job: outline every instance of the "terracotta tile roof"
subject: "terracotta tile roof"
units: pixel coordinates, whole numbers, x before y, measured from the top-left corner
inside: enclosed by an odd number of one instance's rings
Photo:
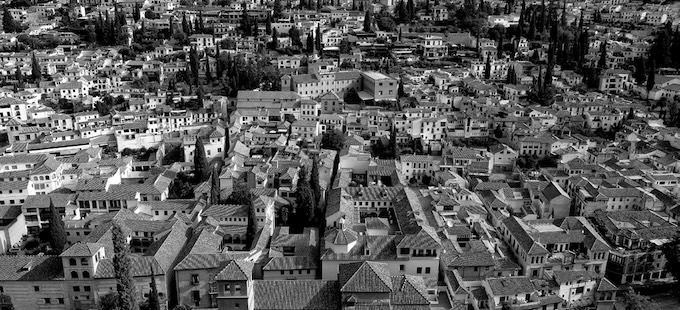
[[[367,261],[353,263],[343,264],[339,266],[339,272],[340,292],[345,293],[359,292],[368,293],[388,293],[392,291],[393,284],[387,264],[385,263]]]
[[[81,243],[79,242],[74,244],[59,255],[59,256],[64,257],[89,257],[93,256],[96,252],[104,246],[103,244],[95,243]]]
[[[55,256],[40,256],[18,255],[0,255],[0,281],[41,281],[58,280],[63,279],[63,270],[61,257]]]
[[[340,293],[339,286],[337,281],[314,280],[296,280],[292,281],[282,280],[257,280],[253,282],[254,310],[329,310],[341,309],[340,302],[341,298]]]
[[[516,276],[514,277],[492,278],[487,278],[486,280],[491,292],[495,296],[511,296],[527,294],[533,293],[535,291],[535,287],[530,278],[526,276]]]
[[[215,280],[237,281],[241,281],[252,280],[253,269],[254,267],[254,263],[245,261],[236,260],[232,260],[215,276]]]

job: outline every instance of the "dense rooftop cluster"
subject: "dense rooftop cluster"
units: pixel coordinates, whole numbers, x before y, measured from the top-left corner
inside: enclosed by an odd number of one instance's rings
[[[680,4],[669,1],[384,0],[252,1],[209,0],[101,1],[2,1],[0,92],[0,309],[178,309],[263,310],[324,309],[473,309],[477,310],[616,309],[654,309],[636,290],[660,292],[676,284],[680,271],[680,57]]]

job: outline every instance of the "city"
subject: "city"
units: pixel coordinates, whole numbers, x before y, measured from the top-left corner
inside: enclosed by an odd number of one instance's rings
[[[0,309],[91,310],[340,310],[639,310],[680,309],[680,82],[680,3],[668,0],[314,0],[4,0],[2,6],[0,94]]]

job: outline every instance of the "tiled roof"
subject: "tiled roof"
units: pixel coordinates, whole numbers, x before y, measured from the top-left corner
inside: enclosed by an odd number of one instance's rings
[[[215,276],[215,280],[237,281],[241,281],[252,280],[252,276],[254,265],[254,263],[245,261],[236,260],[232,260]]]
[[[43,281],[63,279],[63,273],[62,260],[57,256],[40,256],[18,255],[0,255],[0,281]]]
[[[425,305],[429,309],[430,302],[426,299],[427,289],[422,277],[419,277],[407,275],[401,275],[392,277],[393,288],[390,297],[390,305],[400,305],[404,306],[407,305],[412,306]]]
[[[340,309],[340,301],[341,299],[338,282],[336,281],[314,280],[296,280],[292,281],[282,280],[257,280],[253,282],[254,310],[333,310]]]
[[[402,239],[397,245],[398,248],[423,249],[429,249],[438,248],[441,246],[429,233],[424,230],[422,230],[416,234],[405,234]]]
[[[154,274],[163,274],[165,273],[154,257],[150,256],[139,256],[130,254],[131,264],[131,273],[133,277],[146,277],[151,275],[152,269]],[[115,278],[115,271],[113,265],[113,259],[109,258],[105,258],[100,261],[94,278]]]
[[[338,278],[341,286],[341,292],[346,293],[358,292],[369,293],[390,293],[393,285],[387,263],[383,263],[367,261],[363,262],[349,263],[340,265]]]
[[[93,256],[96,252],[104,246],[104,245],[96,243],[83,243],[79,242],[74,244],[59,255],[59,256],[64,257],[89,257]]]
[[[350,229],[336,229],[327,234],[326,238],[325,236],[325,241],[330,244],[341,245],[346,245],[351,243],[357,241],[357,233]]]
[[[263,267],[263,270],[290,270],[309,269],[313,269],[317,268],[316,258],[301,256],[285,256],[283,257],[275,257],[271,258],[269,262]]]
[[[515,277],[491,278],[486,279],[492,294],[495,296],[511,296],[527,294],[534,292],[535,288],[530,278],[526,276],[513,276]]]
[[[210,254],[189,254],[180,262],[175,266],[174,270],[185,270],[208,269],[217,268],[223,265],[232,260],[237,259],[243,259],[242,255],[235,255],[228,253],[212,253]]]
[[[617,286],[616,286],[610,281],[605,277],[603,277],[600,282],[597,289],[598,292],[611,291],[617,291],[619,290]]]
[[[211,216],[217,220],[221,220],[225,218],[234,217],[248,217],[248,206],[240,205],[212,205],[207,209],[203,211],[203,215],[207,216]]]
[[[553,272],[555,281],[560,284],[569,283],[567,282],[587,281],[597,279],[599,276],[592,271],[584,270],[554,270]]]

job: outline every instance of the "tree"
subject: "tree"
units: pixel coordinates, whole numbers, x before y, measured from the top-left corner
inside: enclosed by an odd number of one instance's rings
[[[226,159],[228,156],[230,148],[230,137],[229,128],[225,128],[225,136],[224,151],[223,155],[224,153],[223,159]]]
[[[276,28],[275,27],[272,31],[272,39],[270,47],[270,49],[275,50],[278,48],[278,33]]]
[[[314,214],[314,210],[316,206],[314,199],[314,194],[306,176],[307,172],[306,168],[302,166],[299,171],[299,175],[297,185],[296,200],[295,225],[290,226],[296,231],[303,231],[309,224],[313,223]]]
[[[322,50],[321,40],[322,36],[321,29],[320,27],[317,27],[315,31],[316,31],[315,41],[315,45],[318,52],[320,56],[323,54],[323,48]]]
[[[372,32],[372,15],[368,9],[365,13],[364,21],[363,26],[363,31],[366,32]]]
[[[313,162],[310,177],[310,182],[309,182],[314,195],[314,203],[318,203],[321,198],[321,189],[319,179],[318,163],[319,159],[317,155],[314,159],[313,157]]]
[[[398,90],[398,97],[400,98],[405,96],[403,95],[405,95],[403,82],[400,78],[399,82],[397,92]]]
[[[400,153],[400,149],[397,140],[397,133],[396,128],[393,124],[392,129],[390,135],[390,140],[391,154],[392,158],[397,159],[399,158]]]
[[[283,9],[281,4],[281,0],[275,0],[273,6],[273,18],[277,20],[281,18]]]
[[[111,229],[113,247],[114,253],[112,261],[114,270],[115,277],[117,281],[117,292],[116,305],[119,310],[136,310],[137,308],[135,288],[133,277],[132,278],[131,260],[129,256],[129,249],[127,241],[127,236],[123,231],[119,223],[115,222],[114,223]]]
[[[324,133],[322,137],[321,144],[322,148],[334,150],[338,151],[344,148],[346,137],[343,132],[336,129],[335,130]]]
[[[503,136],[503,131],[499,123],[494,130],[494,136],[498,139],[502,138]]]
[[[664,268],[667,271],[676,279],[680,279],[680,235],[676,236],[670,241],[662,245],[662,251],[665,257],[666,261]],[[680,299],[680,295],[676,293],[680,292],[680,281],[676,281],[675,284],[676,292],[675,296]]]
[[[241,29],[243,33],[244,36],[251,36],[252,30],[252,23],[249,16],[247,8],[247,5],[244,1],[243,6],[243,11],[241,21]]]
[[[300,48],[302,48],[302,42],[300,38],[300,33],[299,29],[295,26],[292,26],[289,30],[289,34],[288,32],[291,41],[291,45]]]
[[[484,78],[488,80],[489,78],[490,80],[491,70],[490,57],[487,56],[486,61],[484,74]]]
[[[601,70],[606,69],[607,69],[607,42],[605,41],[601,43],[600,48],[600,57],[597,66],[597,68]]]
[[[149,295],[147,303],[147,309],[150,310],[160,310],[161,308],[158,292],[156,283],[155,278],[155,273],[152,266],[150,266],[151,270],[150,289]]]
[[[2,23],[3,29],[6,33],[12,33],[17,32],[18,28],[16,24],[16,22],[9,11],[7,7],[5,7],[3,13],[3,19]]]
[[[103,295],[104,296],[100,296],[100,297],[97,303],[97,309],[100,310],[116,310],[118,309],[116,305],[117,299],[117,294],[114,292]]]
[[[648,92],[648,93],[654,88],[655,84],[655,73],[656,75],[655,68],[655,62],[652,58],[651,62],[647,78],[646,84],[646,88]]]
[[[310,32],[307,36],[306,43],[307,53],[311,53],[310,54],[314,53],[315,45],[314,37],[313,33]]]
[[[66,234],[63,221],[62,222],[61,216],[54,205],[53,201],[50,198],[50,204],[49,206],[51,215],[50,218],[49,233],[50,231],[50,245],[54,253],[61,254],[65,248],[66,242],[67,244]]]
[[[627,291],[623,293],[622,298],[624,306],[626,310],[657,310],[659,309],[658,305],[650,300],[649,297],[641,295],[635,292],[632,287],[629,287]]]
[[[203,143],[199,137],[196,138],[194,153],[194,170],[195,182],[197,183],[205,181],[209,176],[208,169],[209,169],[204,147]]]
[[[219,177],[220,173],[220,165],[216,163],[211,174],[211,197],[210,195],[211,204],[219,204],[221,200],[221,196],[220,198],[221,193]]]
[[[36,56],[34,51],[32,54],[31,66],[32,70],[32,76],[35,82],[40,80],[42,76],[41,71],[41,67],[39,62]]]

